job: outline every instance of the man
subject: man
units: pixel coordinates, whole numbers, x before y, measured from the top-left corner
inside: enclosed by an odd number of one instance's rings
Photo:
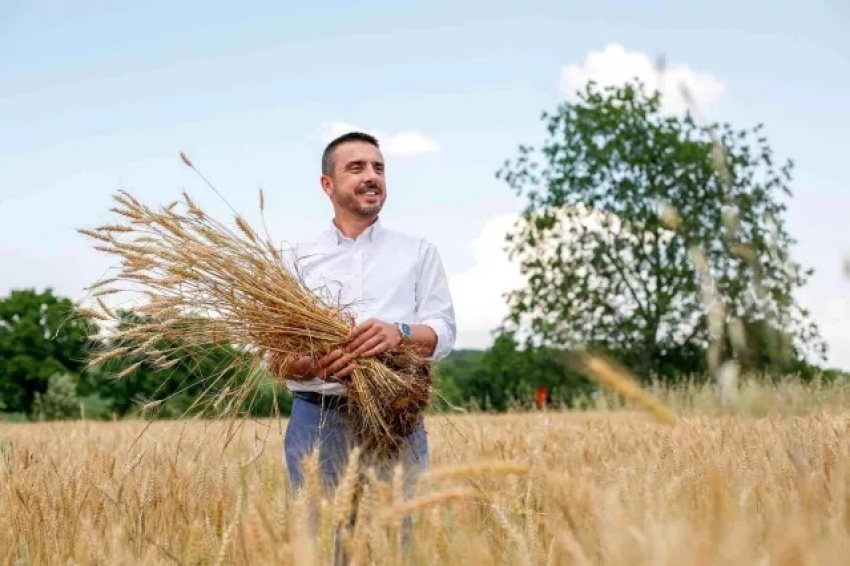
[[[384,160],[377,140],[371,135],[355,132],[338,137],[327,145],[322,158],[321,187],[332,203],[334,214],[332,225],[316,239],[299,248],[297,271],[307,285],[329,303],[351,306],[358,322],[346,348],[334,351],[318,359],[304,357],[292,363],[287,384],[294,397],[292,411],[284,439],[286,461],[293,488],[303,485],[302,460],[318,446],[320,471],[325,487],[334,488],[345,466],[347,454],[352,446],[352,433],[335,408],[345,387],[344,382],[359,360],[390,351],[407,341],[415,345],[427,358],[436,361],[446,357],[454,346],[456,331],[453,305],[441,259],[434,245],[424,239],[389,230],[378,219],[387,195]],[[411,480],[428,465],[428,445],[424,424],[420,424],[407,440],[399,458]]]

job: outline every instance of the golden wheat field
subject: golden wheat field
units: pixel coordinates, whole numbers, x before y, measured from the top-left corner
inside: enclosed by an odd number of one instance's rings
[[[403,501],[394,484],[368,484],[358,501],[358,522],[343,537],[356,564],[819,564],[846,564],[850,553],[850,449],[847,404],[844,390],[830,393],[790,389],[747,397],[747,407],[725,410],[683,406],[676,426],[659,425],[644,413],[619,409],[579,413],[553,412],[495,415],[430,415],[428,421],[432,471],[420,481],[415,499]],[[321,521],[316,537],[308,531],[308,496],[290,499],[282,456],[283,421],[247,422],[225,447],[222,422],[78,422],[0,425],[0,564],[329,564],[333,525],[354,505],[349,489],[317,502]],[[414,519],[414,535],[409,554],[403,555],[398,542],[400,520],[407,514]]]

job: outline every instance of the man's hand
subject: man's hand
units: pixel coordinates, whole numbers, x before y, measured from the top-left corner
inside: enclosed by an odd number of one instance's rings
[[[352,330],[346,350],[355,358],[375,356],[394,349],[401,343],[402,337],[396,325],[371,318],[358,325]]]
[[[356,366],[355,362],[357,358],[371,357],[395,349],[401,342],[402,338],[396,324],[387,323],[373,318],[363,322],[354,328],[351,333],[348,344],[344,349],[336,349],[318,359],[307,357],[301,357],[292,364],[290,371],[294,379],[307,379],[318,378],[324,380],[334,377],[340,380],[349,376]]]
[[[288,369],[289,378],[296,380],[303,380],[315,378],[314,372],[315,362],[314,358],[307,356],[298,357],[287,369]]]
[[[328,380],[330,377],[343,378],[348,376],[354,370],[355,366],[353,362],[354,356],[346,353],[341,349],[336,349],[318,359],[312,357],[306,356],[297,359],[290,367],[289,371],[293,379],[300,380],[304,380],[316,378],[324,380]]]

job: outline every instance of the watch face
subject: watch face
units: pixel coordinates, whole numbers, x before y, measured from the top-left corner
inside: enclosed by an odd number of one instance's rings
[[[409,325],[403,323],[401,326],[401,329],[404,336],[408,338],[411,336],[411,330]]]

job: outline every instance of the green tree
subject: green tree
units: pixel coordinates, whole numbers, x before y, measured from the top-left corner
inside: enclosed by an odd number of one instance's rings
[[[30,414],[36,394],[43,394],[47,391],[49,379],[54,374],[68,373],[77,375],[87,362],[89,337],[98,331],[92,320],[73,314],[73,303],[68,299],[55,296],[50,288],[40,293],[32,289],[12,291],[9,296],[0,300],[0,397],[6,411]]]
[[[791,354],[824,356],[826,349],[806,311],[794,303],[793,294],[812,273],[790,260],[789,249],[793,242],[782,222],[786,198],[791,196],[792,162],[778,163],[759,126],[749,130],[735,130],[728,124],[700,127],[690,113],[674,117],[661,112],[659,92],[650,93],[639,80],[619,87],[598,88],[593,82],[578,94],[577,102],[560,104],[554,113],[542,113],[548,136],[539,152],[530,146],[520,146],[518,159],[509,161],[495,174],[526,200],[526,207],[514,231],[507,236],[509,255],[518,259],[528,284],[508,295],[510,313],[504,328],[524,331],[544,343],[566,348],[588,347],[616,355],[643,376],[680,360],[692,370],[706,367],[706,355],[693,355],[723,341],[722,330],[736,319],[751,324],[760,320],[768,328],[792,337]],[[710,270],[715,288],[712,296],[700,275],[700,263]],[[704,253],[703,263],[694,250]]]
[[[186,413],[211,415],[209,411],[218,394],[226,387],[243,383],[248,376],[248,361],[239,358],[239,351],[227,344],[190,345],[163,339],[153,346],[162,354],[161,361],[167,368],[155,365],[148,359],[139,359],[131,354],[112,358],[86,372],[81,380],[80,395],[95,395],[104,400],[110,410],[121,416],[132,415],[147,404],[155,408],[146,415],[157,418],[176,418]],[[280,386],[275,393],[271,378],[263,380],[240,406],[240,410],[256,416],[269,417],[276,401],[281,414],[288,414],[292,402]],[[117,313],[120,319],[118,331],[145,321],[135,311],[125,310]],[[125,340],[111,338],[109,343],[103,342],[102,348],[118,348],[135,345]],[[121,375],[127,369],[127,375]]]
[[[520,343],[513,333],[500,333],[496,337],[492,346],[484,352],[479,365],[471,374],[465,386],[466,399],[474,399],[486,410],[505,411],[515,404],[527,406],[533,404],[537,387],[545,387],[553,401],[570,403],[575,397],[585,395],[593,389],[593,385],[581,376],[564,366],[562,351],[530,343]]]
[[[453,351],[447,358],[434,365],[434,379],[436,395],[432,407],[438,410],[445,408],[445,404],[456,405],[463,405],[471,399],[470,386],[474,374],[482,365],[482,359],[485,354],[483,350],[470,350],[463,349]]]
[[[77,385],[75,377],[65,373],[58,373],[49,378],[46,393],[36,393],[33,405],[33,414],[37,419],[56,420],[73,418],[80,415],[79,402],[77,395]]]

